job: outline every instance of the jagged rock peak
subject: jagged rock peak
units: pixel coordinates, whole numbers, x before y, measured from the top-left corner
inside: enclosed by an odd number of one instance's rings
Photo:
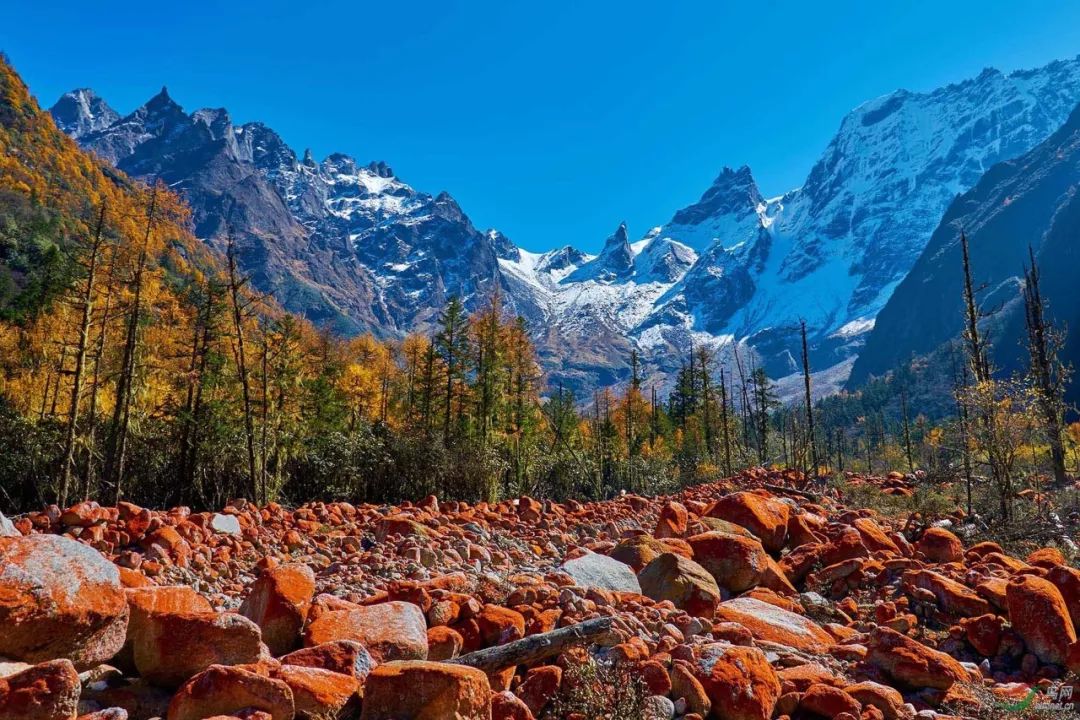
[[[175,102],[170,95],[166,86],[163,85],[160,91],[143,105],[148,108],[155,107],[174,106],[180,108],[179,104]]]
[[[60,130],[77,139],[85,135],[108,127],[119,119],[119,114],[90,88],[80,88],[63,94],[53,106],[50,111]]]
[[[371,161],[368,166],[368,170],[380,178],[389,178],[394,177],[393,171],[387,163],[383,161]]]
[[[757,207],[765,201],[748,166],[744,165],[737,169],[725,166],[709,188],[702,196],[698,202],[679,211],[673,218],[672,223],[680,225],[696,225],[709,218],[721,215],[740,215],[750,212],[755,212]]]

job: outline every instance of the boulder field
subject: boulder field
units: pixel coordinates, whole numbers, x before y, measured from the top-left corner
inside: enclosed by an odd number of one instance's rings
[[[1058,697],[1080,670],[1080,575],[1056,548],[1041,548],[1018,559],[991,542],[965,543],[960,514],[944,518],[883,517],[871,510],[847,507],[830,491],[813,492],[795,474],[756,470],[669,496],[558,503],[525,497],[494,504],[426,500],[392,506],[312,503],[295,509],[236,500],[214,513],[81,503],[0,520],[0,720],[295,720],[528,720],[557,719],[736,720],[805,719],[875,720],[1006,716],[1036,693]],[[904,477],[854,479],[902,491]]]

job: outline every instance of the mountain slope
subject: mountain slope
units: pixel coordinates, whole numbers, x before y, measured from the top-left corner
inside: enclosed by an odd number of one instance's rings
[[[993,166],[971,190],[954,200],[918,261],[887,303],[854,368],[850,382],[858,383],[873,375],[881,375],[914,354],[924,354],[959,336],[963,327],[962,266],[959,232],[963,228],[969,239],[973,277],[977,286],[985,288],[979,297],[983,309],[994,316],[988,321],[997,364],[1004,369],[1018,368],[1023,361],[1024,324],[1020,301],[1029,246],[1034,250],[1043,275],[1043,290],[1052,320],[1074,328],[1080,320],[1080,305],[1075,300],[1077,243],[1080,232],[1080,108],[1076,109],[1066,123],[1052,136],[1024,156]],[[1068,352],[1073,359],[1080,360],[1080,350],[1074,338]]]
[[[260,289],[271,293],[288,309],[345,333],[368,331],[381,335],[398,334],[427,322],[452,293],[476,300],[497,282],[497,238],[477,231],[447,193],[434,197],[416,191],[395,177],[384,163],[361,166],[348,156],[334,153],[319,164],[307,153],[301,161],[273,130],[257,122],[236,127],[224,109],[204,109],[188,114],[164,90],[139,108],[101,128],[83,90],[65,95],[52,110],[83,146],[135,177],[158,177],[183,192],[193,209],[196,235],[221,250],[232,232],[243,269]]]

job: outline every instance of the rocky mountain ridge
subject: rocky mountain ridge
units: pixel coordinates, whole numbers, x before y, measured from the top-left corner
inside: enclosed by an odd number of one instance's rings
[[[269,128],[257,122],[234,126],[225,110],[184,111],[164,92],[123,118],[88,90],[69,92],[52,110],[59,125],[86,146],[133,176],[159,175],[186,191],[195,211],[196,234],[219,247],[230,230],[236,236],[246,270],[286,307],[339,330],[394,335],[429,328],[449,295],[458,294],[473,308],[499,288],[509,308],[530,322],[550,382],[564,382],[583,391],[624,378],[632,348],[664,378],[693,345],[711,345],[728,361],[733,342],[754,352],[773,378],[796,372],[798,321],[805,319],[811,334],[812,365],[832,378],[845,378],[879,312],[918,257],[953,197],[973,186],[991,165],[1027,152],[1055,131],[1080,99],[1080,58],[1007,74],[991,69],[972,79],[927,93],[897,91],[852,110],[801,188],[766,199],[747,167],[725,168],[702,197],[636,241],[623,223],[595,257],[568,246],[542,254],[526,252],[497,230],[479,231],[449,194],[428,195],[405,184],[383,163],[362,164],[340,153],[318,162],[307,152],[300,158]]]

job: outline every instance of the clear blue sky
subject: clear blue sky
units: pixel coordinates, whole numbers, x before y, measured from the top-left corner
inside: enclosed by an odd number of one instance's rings
[[[43,104],[49,106],[64,90],[92,86],[122,113],[130,112],[164,85],[186,109],[227,106],[238,123],[258,119],[277,129],[298,152],[309,146],[319,159],[332,151],[387,161],[402,179],[427,192],[451,191],[479,228],[497,227],[529,250],[571,243],[594,251],[623,218],[636,238],[700,196],[723,166],[749,164],[766,196],[798,186],[848,110],[862,102],[900,87],[921,91],[971,76],[988,66],[1009,70],[1080,54],[1080,3],[955,0],[896,2],[553,2],[479,1],[349,2],[60,2],[12,2],[4,11],[0,43]]]

